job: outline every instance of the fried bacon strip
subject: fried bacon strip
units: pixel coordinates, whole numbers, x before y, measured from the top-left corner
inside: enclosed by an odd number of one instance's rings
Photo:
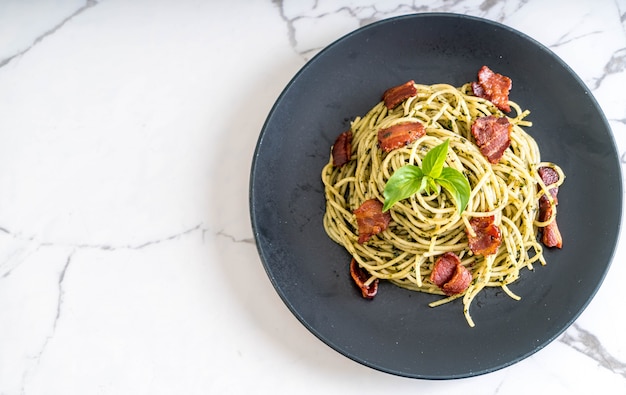
[[[385,152],[389,152],[395,149],[400,148],[424,136],[425,132],[424,126],[419,122],[407,122],[393,125],[388,128],[380,129],[378,132],[378,143],[380,148]]]
[[[465,230],[468,238],[470,250],[475,254],[485,255],[490,255],[496,253],[502,241],[501,231],[494,222],[495,218],[494,216],[489,216],[485,217],[474,217],[468,221],[474,234],[468,229]]]
[[[471,127],[471,131],[481,152],[490,163],[495,164],[501,159],[505,151],[510,145],[510,134],[512,126],[506,117],[497,117],[490,115],[491,116],[480,117],[475,120]]]
[[[382,98],[384,102],[386,107],[391,110],[405,100],[416,95],[417,94],[417,90],[414,84],[414,79],[401,85],[387,89],[383,94]]]
[[[472,274],[467,268],[462,265],[457,255],[451,252],[446,252],[437,259],[430,276],[430,281],[442,289],[445,294],[449,296],[464,292],[468,287],[472,280]]]
[[[361,206],[353,211],[356,217],[358,228],[358,235],[359,233],[358,243],[361,244],[365,243],[370,237],[384,231],[388,226],[391,219],[391,214],[388,212],[382,213],[383,204],[376,199],[370,199],[362,203]]]
[[[340,134],[333,145],[332,150],[333,165],[337,167],[341,167],[350,160],[351,156],[351,144],[353,136],[351,130],[349,130]]]
[[[556,216],[551,223],[542,228],[542,243],[548,247],[553,247],[562,248],[562,237],[556,221]],[[550,219],[553,214],[553,208],[548,197],[544,194],[539,199],[539,215],[538,220],[544,222]],[[538,169],[538,173],[544,184],[548,187],[558,182],[559,180],[559,175],[555,170],[549,167],[542,167]],[[558,193],[558,187],[554,187],[548,189],[554,201],[555,207],[558,203],[557,195]]]
[[[478,82],[472,82],[472,89],[475,96],[483,98],[492,102],[496,107],[505,112],[510,112],[510,107],[508,103],[508,95],[513,83],[510,78],[494,72],[486,66],[482,66],[478,73]]]
[[[361,291],[363,298],[371,299],[377,294],[379,279],[377,278],[370,283],[366,285],[367,280],[368,282],[369,277],[368,273],[364,269],[359,266],[357,261],[353,257],[350,263],[350,274],[353,280],[358,287]]]

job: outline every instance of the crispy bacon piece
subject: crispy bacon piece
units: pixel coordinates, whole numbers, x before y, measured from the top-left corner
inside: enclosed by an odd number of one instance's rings
[[[548,187],[553,184],[556,184],[559,180],[559,176],[556,170],[550,167],[545,166],[538,169],[538,173],[540,177],[544,184]],[[554,187],[548,189],[554,200],[556,205],[558,203],[557,195],[558,193],[558,187]],[[544,194],[540,199],[541,204],[542,200],[550,204],[548,199]],[[541,221],[544,221],[549,218],[549,215]]]
[[[554,220],[546,226],[542,228],[542,242],[548,247],[553,247],[562,248],[562,237],[555,218]],[[543,194],[539,199],[539,216],[538,220],[542,222],[546,221],[553,215],[553,208],[547,196]],[[540,167],[538,171],[539,176],[547,187],[559,181],[559,175],[555,170],[549,167]],[[556,206],[558,203],[557,195],[558,193],[558,187],[548,188]]]
[[[548,247],[553,247],[562,248],[562,237],[559,229],[555,218],[555,220],[543,228],[542,235],[542,242]]]
[[[456,265],[460,264],[460,260],[457,255],[451,252],[446,252],[437,259],[434,266],[430,276],[430,281],[439,287],[441,287],[451,279],[454,273]]]
[[[471,127],[471,131],[481,152],[487,159],[490,163],[494,164],[498,162],[503,155],[505,150],[510,146],[510,134],[512,126],[506,117],[496,117],[491,115],[484,117],[480,117],[475,120]]]
[[[472,275],[470,271],[464,266],[459,264],[455,268],[454,273],[452,277],[448,282],[443,285],[443,290],[446,295],[453,295],[461,293],[465,291],[468,287],[472,280]]]
[[[382,98],[384,102],[386,107],[390,110],[394,108],[403,101],[417,94],[417,90],[414,84],[414,79],[401,85],[387,89],[383,94]]]
[[[337,138],[332,148],[333,165],[337,167],[341,167],[350,160],[351,156],[351,144],[353,135],[350,129],[348,131],[341,133]]]
[[[365,284],[369,278],[368,273],[364,269],[359,266],[357,261],[353,257],[350,264],[350,273],[353,280],[358,287],[361,291],[363,297],[367,299],[372,299],[377,293],[378,288],[379,280],[378,278],[374,280],[368,285]]]
[[[383,204],[376,199],[370,199],[362,203],[361,206],[353,211],[356,217],[358,228],[358,235],[359,233],[358,243],[362,244],[368,240],[372,236],[384,231],[388,226],[391,219],[391,214],[388,212],[382,213]]]
[[[404,146],[422,137],[425,133],[424,125],[419,122],[407,122],[405,123],[400,123],[384,129],[380,129],[378,133],[378,143],[380,148],[385,152],[389,152],[393,150]]]
[[[472,89],[475,96],[483,98],[492,102],[499,109],[508,113],[510,110],[508,95],[513,83],[510,78],[494,72],[486,66],[482,66],[478,73],[478,82],[472,82]]]
[[[471,282],[472,278],[471,272],[461,264],[460,260],[457,255],[451,252],[446,252],[437,259],[430,276],[430,281],[442,289],[446,295],[452,295],[460,293],[466,290]]]
[[[500,230],[494,222],[495,216],[488,216],[486,217],[473,217],[469,222],[475,236],[472,235],[469,229],[466,229],[470,249],[474,254],[489,255],[496,253],[502,239]]]

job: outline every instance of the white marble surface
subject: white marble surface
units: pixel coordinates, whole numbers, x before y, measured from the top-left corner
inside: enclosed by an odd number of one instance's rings
[[[599,386],[609,386],[613,393],[626,393],[626,315],[622,293],[626,242],[617,247],[613,265],[596,297],[571,328],[540,352],[513,366],[483,376],[453,381],[429,381],[400,378],[364,367],[335,352],[309,333],[286,308],[267,279],[254,245],[248,210],[248,181],[253,150],[263,122],[277,96],[301,66],[324,46],[354,29],[380,19],[413,12],[450,11],[493,19],[526,33],[554,51],[578,73],[602,106],[613,130],[622,160],[626,164],[626,0],[413,1],[319,1],[81,0],[35,1],[1,0],[0,13],[0,394],[201,394],[284,393],[315,394],[410,393],[448,394],[596,393]]]

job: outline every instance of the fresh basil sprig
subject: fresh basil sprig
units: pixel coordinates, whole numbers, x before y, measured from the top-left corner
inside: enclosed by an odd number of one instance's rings
[[[466,177],[459,171],[450,167],[443,167],[447,156],[449,141],[445,142],[431,149],[422,160],[422,167],[411,165],[406,165],[395,171],[386,183],[383,193],[385,199],[382,211],[386,211],[395,203],[425,190],[429,194],[438,192],[440,186],[447,190],[455,200],[459,214],[464,211],[469,201],[470,191],[470,186]]]

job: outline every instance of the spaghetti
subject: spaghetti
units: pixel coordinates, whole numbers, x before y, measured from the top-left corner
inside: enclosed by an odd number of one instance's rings
[[[554,220],[556,213],[555,199],[548,197],[552,210],[549,219],[540,223],[538,219],[538,198],[550,195],[548,188],[538,175],[539,167],[553,168],[559,176],[559,182],[549,187],[558,187],[565,178],[561,169],[553,163],[542,162],[537,144],[522,128],[533,126],[526,118],[530,111],[523,111],[516,102],[508,102],[515,115],[507,118],[512,125],[510,132],[510,146],[497,163],[490,163],[475,144],[471,131],[472,124],[477,118],[492,115],[500,117],[506,116],[491,102],[473,94],[470,83],[458,88],[445,84],[427,85],[413,84],[418,92],[390,110],[382,100],[363,117],[358,117],[351,123],[352,139],[349,161],[341,166],[333,166],[332,155],[321,176],[325,188],[326,210],[324,217],[324,228],[331,239],[343,246],[369,276],[368,282],[387,280],[403,288],[444,296],[429,305],[433,308],[461,297],[465,318],[470,326],[475,326],[469,311],[472,300],[486,287],[500,287],[513,299],[521,299],[507,287],[518,279],[521,268],[532,269],[535,263],[546,264],[543,254],[543,247],[537,239],[538,229]],[[359,243],[358,227],[353,211],[369,198],[384,201],[383,191],[388,180],[395,171],[408,164],[420,166],[426,152],[447,140],[450,144],[445,164],[461,172],[468,178],[471,189],[469,201],[464,211],[458,210],[453,198],[442,189],[440,193],[417,193],[396,203],[389,209],[391,220],[387,228],[364,243]],[[437,258],[447,252],[454,252],[472,275],[472,281],[464,292],[448,296],[429,279]],[[466,232],[472,232],[469,221],[473,218],[492,216],[502,235],[502,241],[495,254],[485,256],[471,253]],[[407,122],[420,122],[427,133],[413,142],[389,152],[383,152],[378,145],[377,134],[380,129]]]

